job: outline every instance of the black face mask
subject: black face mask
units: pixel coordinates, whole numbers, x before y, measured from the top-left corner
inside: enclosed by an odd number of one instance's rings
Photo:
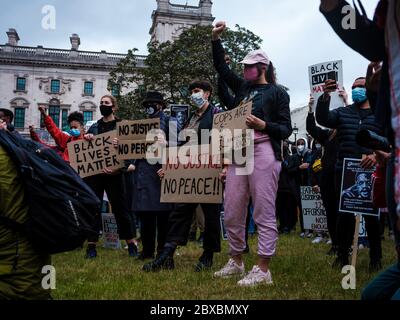
[[[100,106],[100,111],[102,116],[106,117],[110,116],[113,112],[112,108],[111,106],[101,105]]]
[[[158,113],[159,112],[158,107],[157,105],[147,105],[145,109],[146,110],[146,114],[150,117],[155,117]]]

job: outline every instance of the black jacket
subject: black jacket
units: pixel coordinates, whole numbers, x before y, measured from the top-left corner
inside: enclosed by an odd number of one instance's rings
[[[281,87],[277,85],[270,85],[263,97],[263,108],[264,120],[267,125],[266,133],[270,136],[273,149],[277,160],[283,160],[282,149],[282,141],[288,138],[292,132],[290,108],[290,98],[286,91]],[[251,92],[253,90],[253,86],[251,82],[245,80],[234,73],[226,63],[224,58],[225,56],[223,47],[220,40],[212,42],[214,66],[222,79],[229,87],[235,95],[235,99],[233,107],[237,107]]]
[[[201,141],[201,134],[202,130],[206,130],[210,131],[213,127],[213,123],[214,115],[220,112],[220,109],[219,109],[212,104],[210,103],[207,109],[202,116],[200,122],[197,133],[198,135],[198,142],[202,144],[207,144],[211,142],[209,141]],[[196,113],[192,113],[187,122],[186,128],[192,119]],[[182,145],[182,143],[179,144]]]
[[[321,176],[324,176],[325,173],[334,172],[337,159],[338,147],[338,143],[337,136],[331,139],[332,131],[328,129],[324,129],[318,126],[317,125],[315,120],[314,113],[309,113],[307,119],[306,124],[306,128],[311,137],[321,143],[324,147],[324,153],[321,160],[322,164],[322,171]]]
[[[332,111],[329,111],[330,99],[324,100],[324,96],[321,96],[318,102],[316,110],[316,118],[319,124],[328,128],[337,129],[337,137],[339,144],[338,157],[338,161],[335,168],[341,170],[344,158],[354,158],[361,159],[363,155],[369,155],[373,153],[373,150],[367,149],[360,146],[356,143],[356,136],[359,130],[365,129],[370,130],[380,135],[382,134],[380,125],[376,121],[375,117],[371,109],[367,110],[364,118],[360,117],[359,108],[355,105],[342,107]]]
[[[371,103],[371,107],[373,108],[377,122],[384,128],[384,133],[389,139],[394,146],[394,137],[391,120],[390,85],[388,63],[388,57],[386,52],[385,37],[385,30],[379,26],[375,17],[374,21],[370,21],[367,17],[357,14],[356,29],[346,29],[342,27],[343,16],[342,11],[342,7],[349,5],[348,1],[340,0],[338,7],[330,12],[323,13],[325,17],[334,30],[345,43],[354,50],[370,61],[383,61],[382,75],[379,92],[376,104]]]

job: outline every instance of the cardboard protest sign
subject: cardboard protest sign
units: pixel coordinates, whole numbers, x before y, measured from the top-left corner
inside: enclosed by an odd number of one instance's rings
[[[74,142],[68,143],[68,149],[70,161],[70,164],[82,178],[88,177],[100,174],[102,174],[104,169],[115,170],[122,168],[124,165],[117,157],[117,149],[112,145],[113,140],[116,136],[116,132],[112,131],[107,133],[95,136],[92,141],[81,140]]]
[[[165,175],[162,181],[161,192],[161,203],[211,203],[218,204],[222,203],[223,190],[223,186],[219,176],[222,171],[220,155],[213,155],[210,151],[187,155],[186,152],[182,152],[184,147],[180,148],[167,148],[167,161],[163,168]]]
[[[349,213],[362,215],[379,216],[379,210],[373,207],[372,198],[372,175],[376,168],[368,169],[363,169],[360,164],[362,160],[358,159],[344,159],[343,166],[342,181],[340,202],[339,211],[346,213]]]
[[[146,154],[154,144],[154,142],[148,142],[144,140],[136,140],[138,141],[132,140],[121,140],[123,141],[119,141],[118,150],[118,158],[120,161],[125,160],[133,160],[144,159],[146,158]]]
[[[117,128],[117,132],[119,141],[118,154],[118,158],[120,161],[125,160],[131,160],[144,159],[146,158],[146,154],[150,146],[154,144],[154,141],[147,141],[147,135],[153,130],[160,130],[160,119],[147,119],[149,120],[127,121],[123,121],[118,123]]]
[[[246,124],[247,117],[251,115],[252,111],[253,104],[252,100],[242,104],[238,107],[230,111],[225,112],[214,115],[213,124],[213,129],[216,129],[220,131],[220,135],[217,138],[213,136],[213,143],[215,143],[215,139],[219,139],[221,147],[221,151],[225,146],[231,146],[233,150],[240,150],[250,145],[253,137],[252,138],[251,132]],[[229,134],[229,130],[230,132],[230,137]]]
[[[107,249],[121,249],[121,245],[119,237],[117,224],[114,215],[109,213],[102,213],[103,236],[104,243],[104,247]]]
[[[320,232],[328,230],[326,212],[322,200],[320,193],[315,193],[312,188],[307,186],[306,187],[302,186],[301,189],[301,194],[302,210],[304,225],[304,229],[316,231]]]
[[[311,93],[314,98],[314,102],[313,109],[315,111],[317,104],[318,100],[323,93],[323,86],[327,80],[335,80],[337,83],[339,88],[342,89],[343,87],[343,65],[342,61],[333,61],[331,62],[327,62],[314,65],[309,67],[309,79],[310,83]],[[331,94],[330,111],[344,106],[343,99],[339,95],[338,91]]]

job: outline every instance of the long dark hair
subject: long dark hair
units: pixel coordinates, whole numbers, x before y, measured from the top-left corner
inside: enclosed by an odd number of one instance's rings
[[[269,65],[266,65],[261,63],[257,64],[257,67],[259,75],[261,75],[264,68],[266,68],[265,78],[268,83],[276,85],[277,84],[275,72],[275,67],[274,67],[272,62],[271,61]]]
[[[266,75],[266,79],[268,83],[276,85],[275,84],[277,83],[276,79],[275,68],[272,62],[270,62],[269,66],[267,68]]]

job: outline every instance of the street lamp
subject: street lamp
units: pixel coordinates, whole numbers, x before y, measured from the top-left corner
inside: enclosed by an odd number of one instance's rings
[[[293,131],[293,133],[295,137],[295,145],[297,142],[297,136],[299,132],[299,130],[296,125],[297,124],[294,124]]]

